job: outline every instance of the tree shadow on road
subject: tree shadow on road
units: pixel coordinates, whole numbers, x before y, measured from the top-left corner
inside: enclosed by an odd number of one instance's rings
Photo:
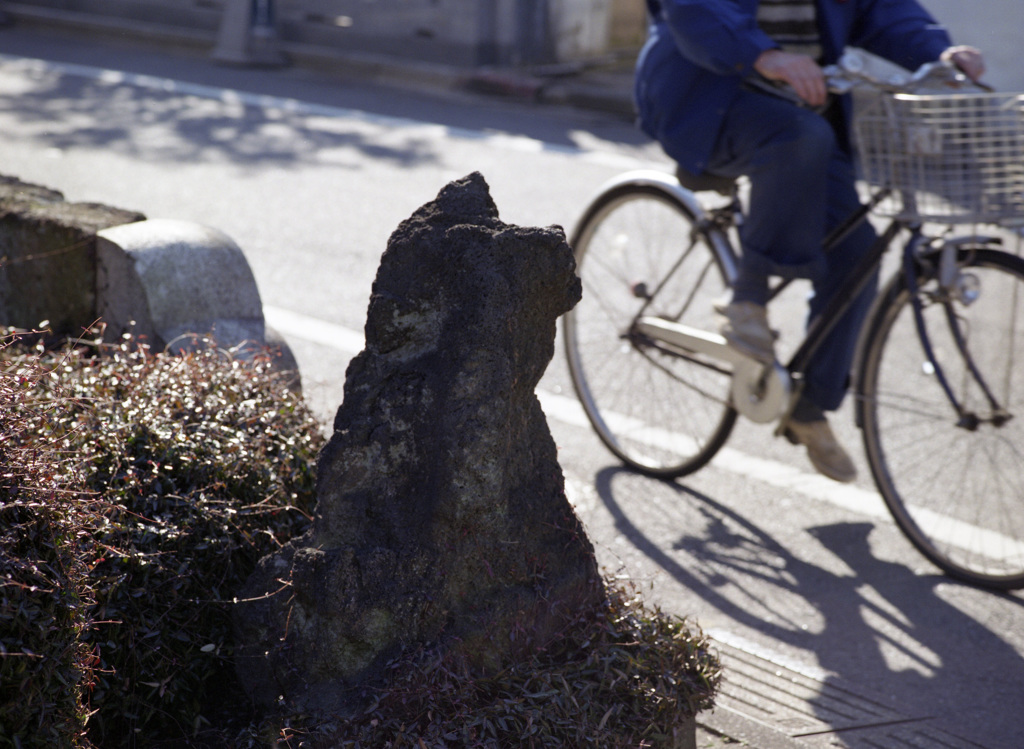
[[[559,108],[521,99],[467,94],[455,79],[444,84],[445,77],[428,89],[396,72],[390,76],[368,78],[365,68],[346,72],[345,66],[321,71],[306,70],[299,67],[278,69],[248,68],[214,64],[208,51],[162,48],[132,37],[106,38],[99,42],[81,33],[64,34],[54,29],[38,30],[22,27],[0,29],[0,48],[5,54],[51,60],[67,64],[132,71],[144,75],[188,81],[231,90],[248,91],[346,109],[372,111],[384,116],[430,122],[453,131],[466,129],[533,138],[556,146],[579,147],[581,132],[614,148],[661,150],[624,115],[612,116]],[[556,117],[537,117],[542,112]]]
[[[128,78],[115,73],[93,78],[30,65],[30,84],[0,100],[0,113],[17,119],[20,139],[62,151],[75,148],[99,149],[145,161],[182,163],[219,161],[238,165],[294,167],[316,163],[355,169],[368,157],[398,166],[415,166],[437,162],[435,140],[411,128],[392,133],[374,121],[318,116],[316,108],[281,99],[266,99],[266,106],[251,98],[209,88],[209,96],[196,95],[205,89],[177,85],[162,79]]]
[[[145,158],[224,158],[247,163],[269,161],[287,165],[306,163],[317,148],[335,151],[332,156],[344,164],[346,147],[401,164],[435,163],[434,140],[409,135],[406,142],[390,143],[379,151],[359,128],[330,133],[303,127],[295,108],[329,114],[423,125],[452,136],[477,137],[481,133],[533,139],[556,148],[588,148],[598,141],[607,149],[649,158],[663,158],[660,149],[627,118],[554,107],[520,99],[467,94],[456,80],[425,90],[398,75],[383,81],[339,69],[319,72],[297,68],[269,69],[216,65],[208,54],[186,49],[168,50],[127,37],[99,42],[82,35],[19,28],[0,30],[0,47],[5,55],[25,57],[16,64],[34,66],[36,92],[0,92],[0,108],[24,113],[27,135],[51,143],[55,149],[99,144]],[[286,103],[283,117],[264,118],[261,106],[251,107],[242,123],[236,116],[200,118],[176,133],[181,142],[157,144],[152,125],[140,125],[136,116],[165,119],[183,108],[181,91],[207,90],[203,98],[233,97]],[[142,86],[141,98],[155,100],[149,104],[136,103],[134,115],[126,106],[127,86],[116,78]],[[42,121],[56,125],[53,140],[46,140],[36,125]],[[75,133],[69,128],[72,118],[79,120],[81,132]],[[55,61],[57,67],[39,64],[37,58]],[[277,135],[262,132],[273,125]],[[108,68],[132,73],[111,73]],[[83,114],[95,122],[82,122]]]
[[[595,486],[618,531],[651,562],[687,589],[694,611],[716,610],[740,625],[773,638],[784,646],[813,652],[818,666],[839,682],[859,685],[892,702],[894,708],[914,718],[931,718],[954,734],[970,733],[972,725],[990,738],[985,746],[1016,746],[1022,729],[1018,697],[1024,693],[1024,658],[1000,636],[1001,627],[1020,626],[1024,618],[1024,602],[1017,596],[975,591],[939,575],[921,575],[904,565],[877,558],[869,544],[874,525],[866,522],[836,522],[797,529],[783,541],[718,501],[678,483],[642,479],[621,468],[606,468],[596,475]],[[650,481],[651,494],[660,494],[664,504],[645,508],[625,507],[616,494],[618,481]],[[998,595],[1002,620],[985,622],[952,602]],[[664,531],[666,523],[685,532]],[[956,589],[968,596],[950,596]],[[986,669],[996,663],[996,673]]]

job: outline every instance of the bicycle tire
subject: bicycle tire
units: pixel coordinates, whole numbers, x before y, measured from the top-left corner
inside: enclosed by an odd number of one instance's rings
[[[726,441],[737,415],[729,403],[730,374],[667,351],[635,334],[630,328],[643,308],[646,315],[660,315],[707,330],[713,328],[713,302],[729,288],[723,261],[705,233],[697,228],[695,212],[669,190],[656,185],[626,182],[603,193],[587,209],[571,239],[584,292],[581,302],[563,318],[564,341],[574,388],[595,431],[610,451],[635,471],[666,479],[690,473],[705,465]]]
[[[926,331],[937,361],[957,399],[982,419],[974,430],[958,422],[957,415],[919,341],[909,288],[902,272],[887,285],[865,330],[867,344],[859,372],[858,420],[861,425],[867,458],[875,481],[899,528],[919,551],[948,575],[978,585],[998,589],[1024,588],[1024,408],[1024,294],[1024,259],[978,246],[960,251],[957,262],[977,299],[966,305],[962,298],[938,299],[935,274],[922,271],[918,280]],[[989,388],[1011,417],[1001,424],[955,342],[951,320],[955,320],[966,338],[967,349]]]

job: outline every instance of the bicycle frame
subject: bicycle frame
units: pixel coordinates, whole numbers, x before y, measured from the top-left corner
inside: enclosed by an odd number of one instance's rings
[[[778,420],[782,429],[803,385],[803,375],[817,351],[842,317],[875,276],[885,254],[902,230],[910,231],[910,237],[904,246],[902,267],[906,285],[911,292],[917,333],[924,352],[962,427],[974,430],[981,421],[977,415],[966,410],[956,397],[933,350],[922,312],[923,304],[917,292],[917,269],[920,249],[928,242],[919,223],[892,218],[869,251],[855,267],[848,282],[833,297],[811,324],[802,342],[786,364],[768,367],[732,350],[720,336],[660,319],[638,316],[633,331],[647,339],[670,347],[683,355],[701,355],[731,364],[734,372],[734,396],[738,410],[752,420],[763,423]],[[715,249],[731,282],[736,273],[737,253],[726,233],[728,229],[739,224],[742,215],[738,200],[734,194],[731,204],[706,212],[693,193],[665,175],[648,175],[649,183],[670,191],[692,210],[699,220],[697,229]],[[872,210],[889,195],[883,190],[829,233],[822,244],[824,252],[831,251],[869,217]],[[974,363],[954,315],[950,310],[946,316],[957,347],[993,409],[993,423],[1007,417]],[[946,243],[940,251],[940,267],[952,268],[958,242]],[[790,282],[785,280],[772,290],[771,297],[776,297]],[[994,243],[993,238],[978,238],[979,243]],[[941,278],[944,285],[950,284],[953,278]],[[627,180],[638,181],[635,173]]]
[[[904,246],[901,268],[911,299],[916,331],[922,348],[935,376],[957,416],[957,426],[971,430],[977,429],[982,420],[976,413],[967,410],[956,396],[934,351],[924,319],[923,306],[917,283],[920,249],[927,241],[919,223],[909,223],[894,218],[879,236],[872,248],[853,271],[851,280],[830,302],[809,328],[803,342],[785,367],[797,388],[801,387],[801,377],[817,350],[845,312],[870,281],[896,236],[905,228],[912,234]],[[945,299],[946,318],[958,350],[973,378],[984,394],[992,409],[992,422],[998,425],[1010,417],[998,402],[974,361],[949,302]],[[886,195],[884,190],[825,239],[824,250],[830,251],[857,226]],[[961,240],[944,244],[940,252],[940,266],[952,267]],[[940,283],[947,288],[954,281],[948,270],[940,273]],[[991,244],[997,241],[992,238],[972,238],[979,242]]]

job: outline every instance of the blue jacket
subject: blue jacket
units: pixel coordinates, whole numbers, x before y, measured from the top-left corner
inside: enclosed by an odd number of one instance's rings
[[[756,25],[757,0],[647,0],[652,22],[649,37],[637,63],[636,96],[641,128],[660,143],[668,154],[691,172],[702,173],[712,150],[724,115],[760,53],[777,45]],[[836,62],[847,46],[857,46],[911,70],[936,59],[952,43],[944,29],[914,0],[816,0],[822,40],[824,65]],[[850,102],[844,97],[844,114],[849,117]]]

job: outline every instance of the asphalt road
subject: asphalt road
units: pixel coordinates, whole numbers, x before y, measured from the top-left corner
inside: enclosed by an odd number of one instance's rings
[[[159,217],[192,220],[222,229],[240,243],[254,270],[270,322],[284,334],[297,354],[309,400],[327,424],[339,401],[346,363],[359,348],[370,284],[390,231],[451,179],[482,171],[506,222],[528,225],[571,225],[601,183],[627,168],[670,166],[661,154],[627,123],[605,115],[445,91],[415,92],[297,70],[255,71],[214,67],[203,57],[0,30],[0,172],[61,190],[69,200],[101,202]],[[719,641],[731,675],[719,707],[705,722],[755,746],[976,746],[1011,749],[1024,746],[1024,597],[977,590],[945,579],[916,553],[893,526],[867,478],[846,491],[815,475],[798,451],[772,438],[770,428],[743,423],[713,464],[681,482],[657,482],[622,470],[581,420],[560,355],[555,357],[539,391],[557,443],[570,494],[608,572],[634,579],[650,602],[699,623]],[[856,431],[844,410],[837,424],[866,476]],[[800,298],[787,300],[794,323],[783,331],[795,338]]]

